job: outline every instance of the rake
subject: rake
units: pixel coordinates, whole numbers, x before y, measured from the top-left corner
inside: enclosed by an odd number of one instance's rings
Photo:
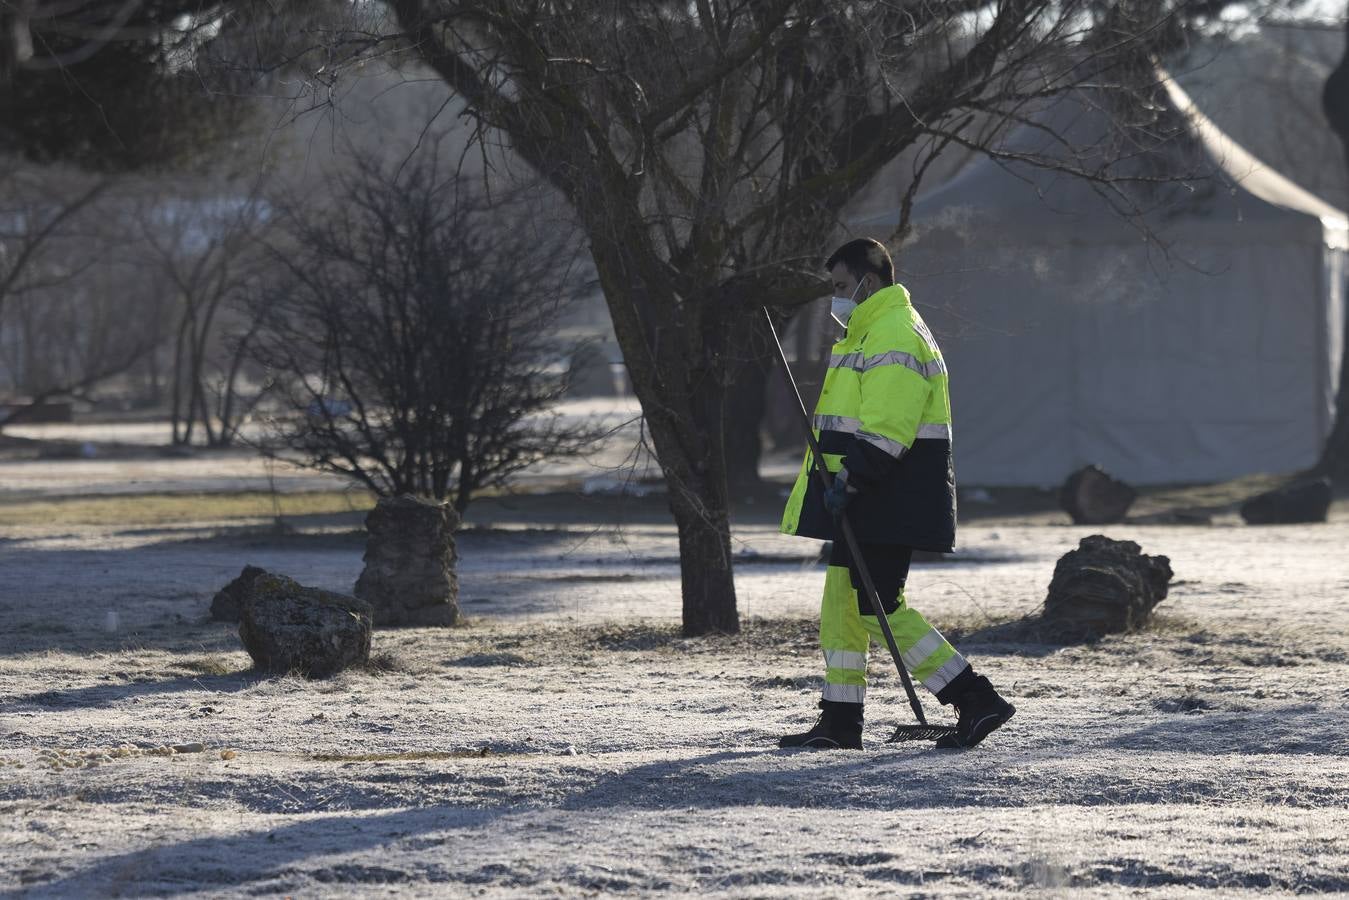
[[[899,674],[917,723],[899,725],[887,742],[926,740],[934,741],[957,732],[954,726],[929,724],[915,690],[909,673],[900,654],[878,593],[862,555],[846,513],[841,512],[837,519],[841,534],[862,581],[865,594],[877,619],[887,647]],[[827,491],[832,485],[833,476],[828,472],[813,429],[810,417],[791,371],[786,355],[766,306],[763,310],[786,376],[799,405],[816,473],[823,488]]]

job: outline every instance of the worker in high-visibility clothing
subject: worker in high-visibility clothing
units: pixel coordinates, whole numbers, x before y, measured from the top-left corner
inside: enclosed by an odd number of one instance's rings
[[[959,712],[956,734],[937,741],[940,748],[971,748],[1010,719],[1015,710],[921,614],[907,605],[904,590],[913,549],[951,552],[955,539],[956,510],[948,379],[941,351],[903,287],[895,283],[893,263],[883,244],[862,238],[842,245],[825,263],[834,287],[832,314],[846,332],[834,346],[813,423],[833,484],[827,492],[815,476],[809,450],[790,496],[780,526],[784,533],[834,541],[822,599],[820,637],[826,668],[820,718],[809,731],[780,738],[781,747],[861,748],[867,653],[872,639],[883,640],[878,620],[861,588],[863,582],[837,529],[837,516],[846,513],[885,610],[903,661],[915,680]]]

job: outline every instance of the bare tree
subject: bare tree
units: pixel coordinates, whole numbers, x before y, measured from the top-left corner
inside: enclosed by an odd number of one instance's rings
[[[56,395],[80,394],[133,366],[151,350],[152,344],[137,326],[136,316],[127,316],[128,300],[117,292],[127,275],[122,239],[102,226],[101,213],[107,208],[111,182],[61,170],[15,167],[0,179],[0,361],[11,387],[25,394],[29,402],[0,417],[0,427],[20,421],[32,407]]]
[[[503,484],[514,473],[543,460],[579,455],[600,433],[587,423],[568,422],[547,410],[565,391],[563,359],[572,348],[554,343],[552,326],[579,289],[575,230],[547,213],[537,197],[495,198],[491,204],[468,183],[445,170],[435,141],[399,164],[358,155],[353,171],[337,177],[330,208],[294,207],[288,211],[284,237],[272,245],[288,276],[260,297],[262,327],[250,353],[270,370],[274,392],[289,415],[273,419],[272,438],[277,451],[298,454],[305,465],[346,475],[382,495],[407,492],[451,500],[462,514],[480,489]]]
[[[823,283],[813,269],[847,199],[900,152],[922,144],[932,152],[973,142],[966,125],[977,115],[1021,119],[1029,106],[1115,68],[1151,73],[1137,36],[1166,25],[1173,8],[1159,4],[1101,5],[1008,0],[996,4],[787,1],[616,4],[393,0],[398,23],[421,58],[464,96],[482,125],[508,136],[511,149],[549,179],[572,203],[587,232],[617,334],[667,480],[681,547],[685,631],[692,633],[738,629],[730,556],[724,411],[758,333],[759,303],[790,306],[822,294]]]
[[[234,394],[246,350],[246,339],[256,333],[256,322],[245,301],[267,269],[270,258],[261,243],[273,222],[262,179],[201,179],[184,177],[171,180],[159,179],[143,192],[132,215],[148,264],[156,268],[172,290],[177,313],[171,337],[173,359],[170,404],[173,444],[192,444],[199,425],[209,446],[229,446],[253,400],[240,403]],[[226,330],[233,332],[233,340],[224,340]]]
[[[13,166],[0,181],[0,314],[3,314],[6,301],[25,292],[56,283],[47,263],[54,245],[70,231],[80,213],[108,189],[110,181],[101,179],[79,185],[73,191],[50,173],[45,174]]]

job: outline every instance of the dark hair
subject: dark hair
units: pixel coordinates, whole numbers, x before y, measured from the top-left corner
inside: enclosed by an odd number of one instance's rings
[[[874,239],[862,238],[847,242],[837,249],[826,262],[825,269],[830,271],[837,264],[842,263],[858,282],[869,273],[874,273],[887,285],[894,284],[894,266],[890,255],[884,245]]]

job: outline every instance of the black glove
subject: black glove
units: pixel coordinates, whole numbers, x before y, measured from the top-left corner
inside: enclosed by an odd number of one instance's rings
[[[830,487],[824,492],[823,499],[826,509],[836,517],[841,515],[852,498],[858,494],[858,489],[849,483],[848,471],[845,467],[836,474]]]

